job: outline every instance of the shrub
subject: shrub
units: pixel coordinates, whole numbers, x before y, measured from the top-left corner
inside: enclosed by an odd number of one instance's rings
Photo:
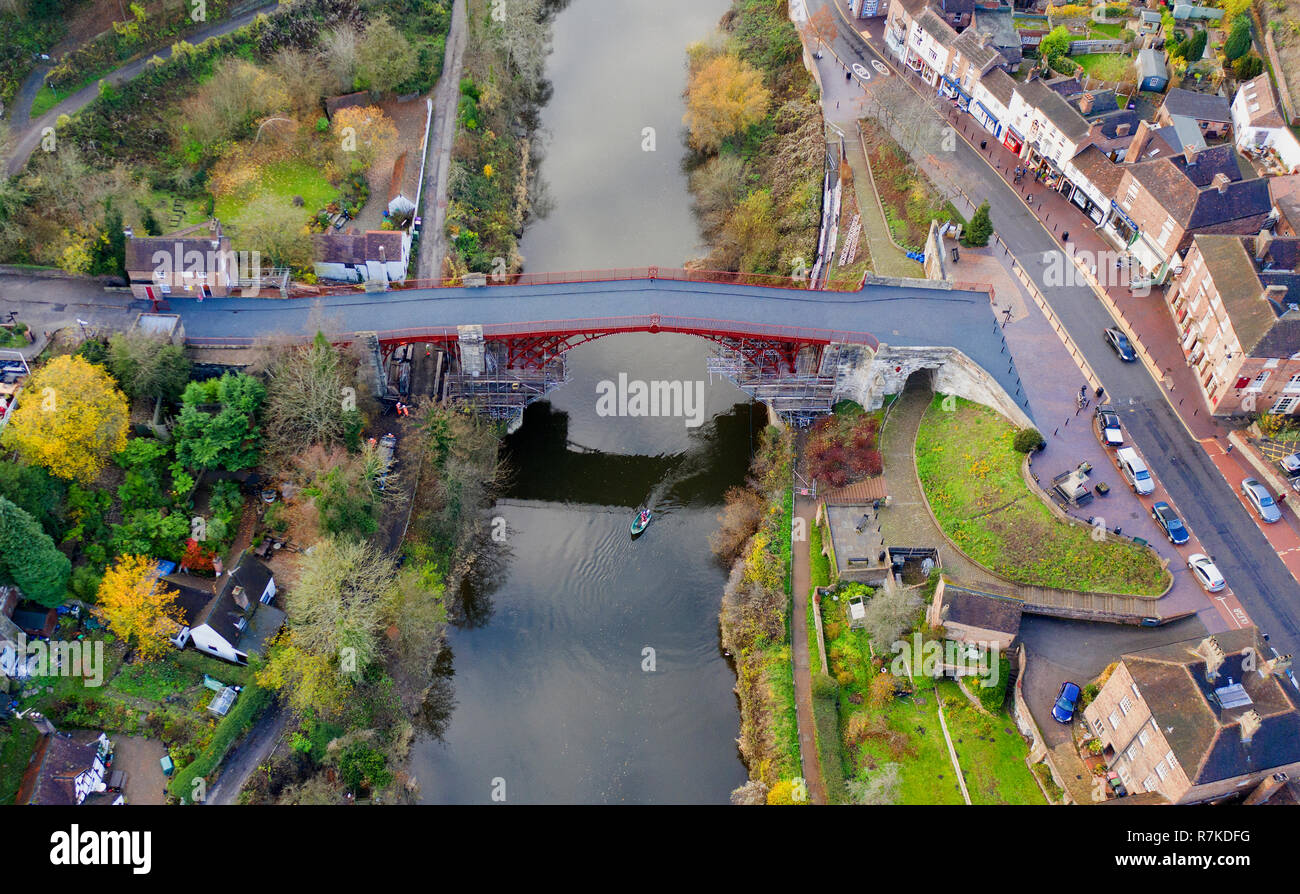
[[[832,677],[822,674],[816,674],[813,679],[812,688],[812,693],[815,698],[832,699],[837,695],[839,688],[839,684]]]
[[[1247,53],[1252,43],[1251,26],[1249,18],[1245,16],[1239,16],[1233,23],[1229,35],[1224,44],[1224,50],[1225,58],[1230,62],[1237,60]]]
[[[1026,454],[1030,453],[1037,449],[1043,442],[1043,438],[1040,432],[1035,428],[1030,427],[1021,429],[1016,433],[1013,443],[1014,449],[1018,452]]]
[[[1249,80],[1256,77],[1264,71],[1264,64],[1262,58],[1253,52],[1236,60],[1233,66],[1234,75],[1238,81]]]
[[[989,201],[985,200],[977,209],[964,233],[964,242],[970,246],[986,246],[994,230],[991,222]]]

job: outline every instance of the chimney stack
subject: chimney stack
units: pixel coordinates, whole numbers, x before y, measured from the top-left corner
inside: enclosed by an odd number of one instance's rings
[[[1151,130],[1150,122],[1144,120],[1140,120],[1124,157],[1125,163],[1134,163],[1142,160],[1142,155],[1150,138]]]
[[[1124,123],[1119,124],[1116,129],[1116,136],[1121,137],[1129,135],[1131,130],[1131,125],[1128,121]]]
[[[1269,659],[1261,663],[1258,670],[1261,677],[1267,677],[1271,675],[1283,676],[1292,665],[1292,655],[1288,654]]]
[[[1095,101],[1095,96],[1091,93],[1086,93],[1080,98],[1079,107],[1081,113],[1086,116],[1092,111]]]
[[[1265,286],[1262,296],[1265,300],[1270,302],[1279,306],[1284,306],[1287,302],[1288,287],[1286,285],[1273,283]]]
[[[246,593],[243,587],[236,585],[232,591],[232,597],[236,604],[242,609],[246,610],[249,606],[249,601]]]
[[[1225,661],[1225,654],[1213,636],[1203,638],[1194,652],[1205,660],[1207,682],[1214,682],[1218,677],[1218,671]]]
[[[1198,154],[1198,149],[1193,145],[1188,145],[1183,148],[1183,153],[1185,161],[1188,166],[1195,165]]]
[[[1226,193],[1228,186],[1231,181],[1225,173],[1220,172],[1215,174],[1212,184],[1217,190],[1220,195]]]
[[[1274,237],[1270,230],[1262,229],[1256,237],[1255,246],[1255,252],[1254,256],[1257,261],[1263,261],[1268,252]]]
[[[1252,709],[1243,714],[1239,720],[1242,745],[1247,745],[1251,744],[1254,734],[1262,727],[1262,719],[1258,713]]]

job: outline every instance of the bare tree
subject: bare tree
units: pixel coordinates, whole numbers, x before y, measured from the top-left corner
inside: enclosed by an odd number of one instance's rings
[[[846,782],[850,803],[865,806],[874,806],[891,805],[897,803],[900,781],[900,765],[896,763],[884,764],[877,772]]]

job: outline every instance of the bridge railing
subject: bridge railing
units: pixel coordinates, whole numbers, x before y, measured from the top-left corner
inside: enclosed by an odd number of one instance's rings
[[[799,290],[809,290],[809,278],[674,267],[643,266],[582,271],[569,271],[486,275],[485,286],[537,285],[642,280],[655,280],[748,285]],[[296,284],[293,290],[294,297],[307,297],[359,293],[364,291],[364,284],[312,285]],[[463,277],[434,279],[409,279],[401,283],[389,283],[388,291],[404,291],[435,288],[464,288],[466,284]],[[836,284],[830,291],[856,291],[860,286],[859,282]]]
[[[696,335],[713,339],[726,338],[818,344],[838,343],[867,345],[875,351],[880,343],[871,333],[782,325],[669,315],[649,314],[612,317],[482,324],[483,337],[488,340],[516,338],[569,337],[584,335],[592,337],[633,332],[666,332]],[[450,342],[458,339],[457,327],[416,327],[376,331],[377,339],[382,342]],[[187,342],[194,345],[223,346],[251,345],[257,340],[252,337],[188,337]],[[306,335],[289,340],[305,342],[311,339]],[[347,340],[342,334],[331,334],[336,338]]]

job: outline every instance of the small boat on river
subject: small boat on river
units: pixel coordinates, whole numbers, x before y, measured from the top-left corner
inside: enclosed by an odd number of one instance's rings
[[[633,536],[641,534],[652,520],[652,512],[647,508],[642,510],[638,514],[631,525],[630,531]]]

